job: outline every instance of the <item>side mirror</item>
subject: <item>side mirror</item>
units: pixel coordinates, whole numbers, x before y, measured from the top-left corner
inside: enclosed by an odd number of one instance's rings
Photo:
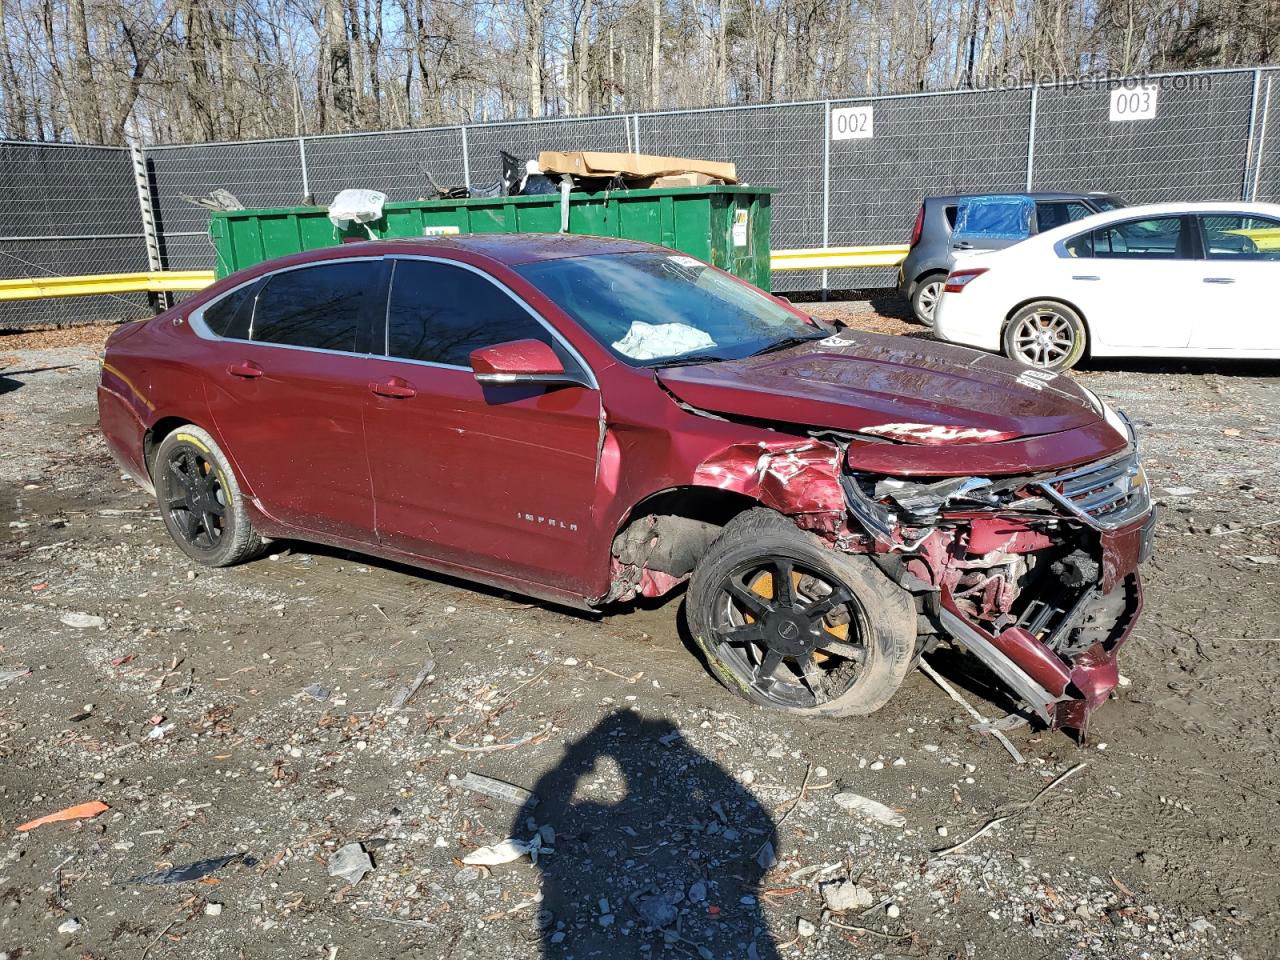
[[[526,383],[549,384],[575,384],[586,385],[580,375],[566,372],[563,363],[549,345],[538,340],[524,339],[477,349],[470,353],[470,363],[475,379],[482,384],[515,384]]]

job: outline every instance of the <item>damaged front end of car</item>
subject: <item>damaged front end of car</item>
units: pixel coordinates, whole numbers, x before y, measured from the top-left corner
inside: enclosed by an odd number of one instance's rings
[[[859,471],[856,444],[847,446],[840,481],[853,522],[848,537],[837,540],[837,548],[869,553],[892,578],[919,597],[921,611],[933,634],[922,637],[926,647],[945,636],[976,656],[1050,727],[1071,729],[1084,739],[1090,713],[1108,698],[1118,681],[1117,652],[1132,630],[1143,604],[1138,567],[1149,551],[1155,512],[1132,434],[1127,450],[1103,460],[1058,473],[1018,476],[905,479]]]

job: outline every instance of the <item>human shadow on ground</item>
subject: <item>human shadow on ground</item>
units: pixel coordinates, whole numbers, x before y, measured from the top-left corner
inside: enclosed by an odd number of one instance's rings
[[[759,904],[760,884],[778,844],[772,816],[726,770],[691,746],[668,720],[645,718],[627,709],[607,714],[590,732],[568,745],[559,764],[538,779],[532,800],[517,813],[510,835],[523,839],[541,832],[538,842],[554,850],[537,856],[543,896],[539,918],[543,957],[564,960],[647,958],[670,956],[777,960],[778,954]]]

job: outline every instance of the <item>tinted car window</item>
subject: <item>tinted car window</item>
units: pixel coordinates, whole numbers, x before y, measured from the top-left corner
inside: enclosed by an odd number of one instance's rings
[[[465,268],[437,262],[401,260],[395,263],[387,317],[387,355],[395,357],[468,367],[470,353],[475,349],[522,339],[534,339],[554,345],[550,333],[516,301],[493,282]]]
[[[258,281],[249,283],[228,294],[205,308],[202,317],[205,324],[215,334],[222,337],[237,339],[247,339],[253,308],[253,300],[262,283]]]
[[[1094,211],[1082,202],[1074,201],[1065,202],[1038,202],[1036,206],[1038,232],[1044,232],[1091,215]]]
[[[1064,247],[1070,255],[1077,257],[1128,259],[1176,259],[1179,255],[1182,227],[1182,218],[1175,216],[1132,221],[1099,228],[1091,233],[1079,235],[1064,242]]]
[[[1202,217],[1205,254],[1208,259],[1251,260],[1280,260],[1280,222],[1263,217],[1238,215],[1207,215]]]
[[[378,278],[382,263],[377,260],[362,260],[312,266],[271,275],[259,296],[252,324],[251,337],[253,341],[353,352],[362,313],[372,298],[380,297]]]

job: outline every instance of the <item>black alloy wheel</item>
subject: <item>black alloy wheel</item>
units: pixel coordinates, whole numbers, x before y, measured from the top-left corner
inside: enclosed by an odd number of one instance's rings
[[[826,579],[821,573],[784,556],[741,563],[722,579],[716,601],[713,643],[722,662],[762,699],[783,708],[815,708],[841,696],[854,684],[867,657],[866,638],[870,633],[864,609],[842,584]]]
[[[168,454],[161,480],[163,487],[162,500],[173,528],[191,545],[202,551],[216,549],[224,533],[227,508],[227,496],[220,470],[208,455],[188,445],[174,447]]]

